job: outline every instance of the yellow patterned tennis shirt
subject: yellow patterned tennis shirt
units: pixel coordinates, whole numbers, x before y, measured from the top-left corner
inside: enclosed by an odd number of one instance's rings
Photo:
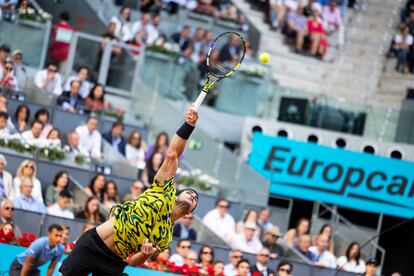
[[[114,243],[117,253],[122,259],[126,259],[130,254],[140,252],[143,241],[147,239],[154,245],[159,246],[161,250],[165,250],[171,245],[174,225],[171,221],[171,214],[176,195],[176,190],[174,184],[174,178],[159,183],[155,178],[151,188],[148,189],[135,200],[116,205],[111,209],[110,216],[115,216],[114,227]]]

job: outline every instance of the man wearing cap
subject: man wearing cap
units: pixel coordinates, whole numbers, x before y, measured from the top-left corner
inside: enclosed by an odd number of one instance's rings
[[[376,275],[377,265],[378,265],[376,260],[375,258],[371,258],[366,261],[366,271],[364,275],[367,276],[374,276]]]
[[[254,234],[257,227],[256,224],[250,223],[246,223],[244,226],[244,231],[235,235],[234,236],[231,241],[231,247],[234,249],[238,249],[244,252],[252,253],[253,254],[257,254],[263,246],[262,245],[260,241]]]
[[[278,238],[282,236],[278,226],[273,226],[273,227],[266,231],[264,235],[264,238],[262,242],[263,246],[269,250],[270,252],[270,258],[274,259],[277,257],[283,257],[285,252],[283,246],[277,244]]]

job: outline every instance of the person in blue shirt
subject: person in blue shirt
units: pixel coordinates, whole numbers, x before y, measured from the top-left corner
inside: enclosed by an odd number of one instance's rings
[[[299,238],[298,244],[294,245],[294,248],[297,250],[313,263],[315,263],[317,260],[317,256],[309,250],[309,248],[311,244],[311,239],[309,235],[305,234],[303,236],[302,234]]]
[[[64,247],[61,243],[61,240],[63,232],[62,226],[55,224],[51,224],[48,229],[48,237],[42,237],[34,241],[27,250],[17,256],[10,266],[9,273],[10,276],[40,276],[40,271],[38,268],[49,261],[51,261],[47,271],[47,276],[51,276],[55,268],[56,264],[60,259],[64,252]]]
[[[33,184],[31,179],[27,177],[24,177],[20,185],[20,187],[21,195],[15,198],[14,197],[13,203],[14,201],[15,208],[41,213],[46,213],[46,208],[43,202],[40,201],[36,199],[32,196]]]

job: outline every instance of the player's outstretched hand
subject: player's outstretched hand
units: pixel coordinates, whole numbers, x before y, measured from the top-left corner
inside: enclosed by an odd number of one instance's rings
[[[199,116],[198,117],[198,113],[194,108],[194,104],[192,104],[187,110],[185,114],[185,121],[190,125],[194,127],[197,121]]]
[[[157,246],[155,246],[151,243],[150,243],[148,239],[145,239],[143,242],[141,251],[143,255],[147,256],[151,256],[157,252],[161,251],[159,250],[161,249]]]

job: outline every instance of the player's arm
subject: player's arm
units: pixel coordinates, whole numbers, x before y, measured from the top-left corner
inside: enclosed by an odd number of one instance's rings
[[[154,246],[147,240],[149,239],[145,239],[143,242],[141,252],[138,253],[133,255],[129,260],[129,265],[132,266],[140,266],[144,264],[147,259],[157,252],[160,252],[160,248],[158,246]]]
[[[198,112],[191,107],[186,111],[184,124],[180,127],[174,135],[172,139],[171,143],[168,148],[166,156],[163,163],[157,173],[155,179],[161,182],[170,179],[175,176],[178,166],[178,162],[179,158],[185,149],[186,143],[195,127],[195,125],[198,119]]]
[[[34,257],[30,256],[26,257],[25,261],[22,267],[21,274],[19,275],[24,276],[29,276],[30,274],[30,270],[31,266],[34,261]]]

